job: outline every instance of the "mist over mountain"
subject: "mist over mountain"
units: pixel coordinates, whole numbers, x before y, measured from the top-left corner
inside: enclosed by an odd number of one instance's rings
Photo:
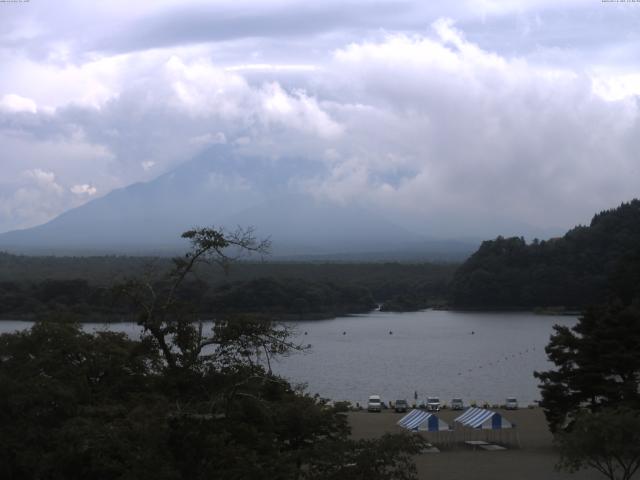
[[[450,242],[417,234],[399,226],[384,216],[362,206],[336,203],[297,191],[290,186],[292,178],[313,175],[316,164],[306,161],[277,161],[240,154],[229,145],[215,145],[188,162],[150,182],[134,184],[66,212],[49,222],[33,228],[8,232],[0,236],[0,248],[26,253],[82,254],[91,253],[175,253],[185,247],[179,235],[192,226],[216,225],[231,229],[241,226],[253,226],[258,237],[270,237],[273,244],[273,255],[277,257],[302,258],[360,255],[390,259],[423,257],[451,260],[465,257],[477,246],[475,241]]]

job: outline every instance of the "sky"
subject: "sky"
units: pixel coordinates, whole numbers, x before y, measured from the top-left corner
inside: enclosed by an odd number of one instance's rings
[[[530,226],[550,233],[588,222],[594,213],[640,195],[640,2],[588,0],[490,0],[447,2],[401,1],[173,0],[136,1],[32,0],[0,3],[0,232],[37,225],[67,210],[135,182],[148,181],[176,167],[212,145],[224,143],[277,163],[298,161],[289,188],[340,204],[353,203],[381,212],[416,231],[439,224],[433,219],[450,219],[442,234],[471,236]]]

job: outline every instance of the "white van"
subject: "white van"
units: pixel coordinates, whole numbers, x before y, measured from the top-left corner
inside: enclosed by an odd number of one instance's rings
[[[506,397],[505,409],[510,410],[517,410],[518,408],[518,402],[516,397]]]
[[[440,401],[438,397],[427,397],[426,407],[428,411],[439,411],[441,407],[441,405]]]
[[[373,395],[369,397],[367,405],[367,410],[370,412],[381,412],[382,408],[382,404],[381,399],[379,395]]]

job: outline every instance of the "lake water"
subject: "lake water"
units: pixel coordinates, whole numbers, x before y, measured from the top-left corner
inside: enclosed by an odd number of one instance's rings
[[[540,398],[533,371],[550,369],[544,350],[555,324],[572,326],[577,318],[544,316],[527,313],[476,313],[428,310],[410,313],[377,312],[328,320],[289,323],[295,327],[298,343],[311,344],[310,350],[280,360],[273,365],[273,370],[295,382],[307,382],[309,392],[333,399],[364,403],[370,394],[381,394],[384,400],[406,398],[411,401],[417,391],[420,401],[428,395],[439,396],[442,401],[449,402],[453,396],[461,396],[467,401],[502,403],[507,396],[516,396],[523,405]],[[125,323],[106,326],[101,324],[84,324],[87,331],[106,329],[123,331],[135,338],[139,332],[138,325]],[[29,322],[2,321],[0,325],[0,333],[29,327]]]

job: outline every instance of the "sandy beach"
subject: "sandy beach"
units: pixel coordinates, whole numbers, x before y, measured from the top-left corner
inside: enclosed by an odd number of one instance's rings
[[[520,448],[512,446],[500,451],[486,451],[473,448],[462,443],[457,443],[439,448],[441,453],[423,453],[416,457],[419,478],[433,480],[489,480],[504,479],[515,480],[570,479],[579,480],[604,479],[602,475],[594,470],[585,470],[572,474],[557,471],[553,468],[559,458],[552,445],[552,436],[547,427],[543,413],[540,408],[511,411],[497,410],[517,426]],[[388,411],[380,413],[370,413],[363,411],[349,413],[349,419],[352,429],[352,436],[357,439],[378,437],[386,433],[401,433],[406,431],[395,424],[404,415]],[[459,415],[460,411],[443,410],[437,415],[452,426],[453,419]],[[634,478],[640,478],[637,474]]]

